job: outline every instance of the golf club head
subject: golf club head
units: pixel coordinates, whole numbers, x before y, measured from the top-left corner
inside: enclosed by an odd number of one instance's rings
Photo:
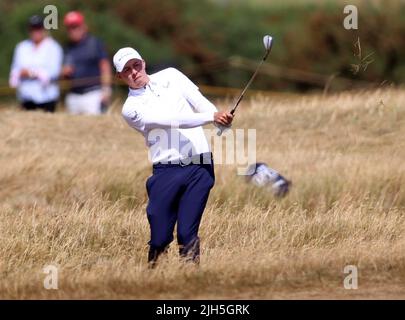
[[[273,41],[273,38],[269,35],[265,35],[263,38],[264,48],[265,46],[266,51],[268,51],[268,53],[271,49]]]
[[[214,125],[216,126],[218,130],[217,132],[217,136],[221,136],[223,133],[224,132],[228,130],[228,128],[229,130],[231,126],[224,126],[217,124]]]

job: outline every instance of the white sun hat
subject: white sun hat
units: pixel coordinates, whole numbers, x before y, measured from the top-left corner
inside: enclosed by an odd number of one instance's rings
[[[126,47],[118,50],[115,54],[113,58],[113,61],[115,68],[117,72],[121,72],[128,61],[132,59],[137,59],[142,60],[142,58],[138,52],[134,49],[130,47]]]

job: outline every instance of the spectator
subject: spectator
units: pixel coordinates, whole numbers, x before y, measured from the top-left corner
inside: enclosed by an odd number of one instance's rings
[[[88,33],[88,28],[85,22],[84,16],[78,11],[71,11],[64,17],[64,21],[70,42],[65,51],[65,58],[62,70],[62,76],[71,80],[71,86],[65,101],[68,111],[73,114],[99,114],[105,111],[110,101],[111,95],[111,67],[108,56],[103,44],[99,39]]]
[[[63,51],[61,47],[53,38],[49,36],[47,31],[45,30],[42,17],[38,15],[31,16],[28,21],[29,35],[29,39],[23,41],[16,45],[14,52],[9,81],[11,87],[17,88],[17,98],[24,109],[29,110],[41,109],[48,112],[54,112],[60,94],[59,87],[56,81],[60,74],[63,56]]]

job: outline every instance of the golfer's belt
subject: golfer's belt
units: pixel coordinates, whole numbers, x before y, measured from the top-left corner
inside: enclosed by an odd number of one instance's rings
[[[207,164],[212,164],[213,162],[213,156],[211,152],[208,152],[199,154],[189,157],[170,161],[164,161],[158,162],[153,164],[153,167],[172,166],[184,166],[196,164],[198,165]]]

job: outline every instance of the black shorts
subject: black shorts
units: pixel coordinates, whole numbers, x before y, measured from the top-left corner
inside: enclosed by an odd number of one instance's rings
[[[54,101],[50,101],[45,103],[41,103],[39,104],[32,101],[26,101],[22,102],[22,105],[23,109],[28,110],[32,110],[41,109],[45,111],[46,112],[54,112],[56,107],[57,102],[55,99]]]

